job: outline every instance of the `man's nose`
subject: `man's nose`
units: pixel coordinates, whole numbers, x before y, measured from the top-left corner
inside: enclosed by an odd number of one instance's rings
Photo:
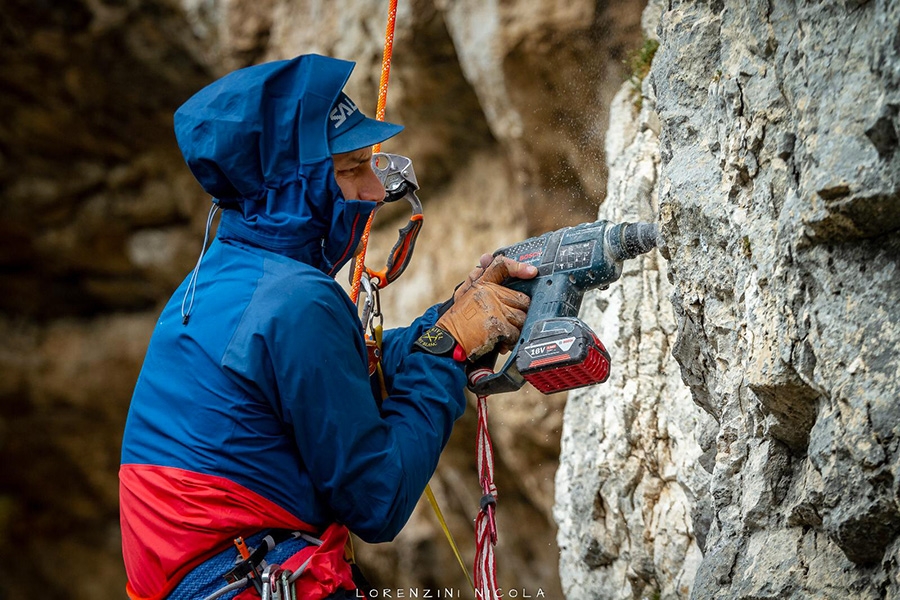
[[[379,202],[383,201],[386,195],[385,189],[382,183],[375,173],[369,168],[359,186],[359,195],[361,200]]]

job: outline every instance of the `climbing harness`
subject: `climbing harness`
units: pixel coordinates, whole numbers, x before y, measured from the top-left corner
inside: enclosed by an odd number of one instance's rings
[[[311,557],[294,571],[282,568],[276,563],[266,564],[265,556],[279,544],[292,539],[302,539],[315,546],[322,546],[322,540],[300,531],[274,530],[264,536],[257,548],[248,547],[242,537],[235,538],[233,542],[238,554],[235,566],[223,576],[226,582],[222,588],[207,596],[202,600],[215,600],[232,592],[241,590],[252,584],[262,600],[293,600],[297,598],[296,582],[303,573],[311,560]]]

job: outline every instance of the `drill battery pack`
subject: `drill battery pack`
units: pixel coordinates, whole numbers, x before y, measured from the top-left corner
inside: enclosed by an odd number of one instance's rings
[[[562,317],[546,319],[535,324],[528,338],[519,347],[516,358],[516,368],[525,380],[544,394],[564,391],[604,382],[608,379],[610,371],[610,358],[609,354],[594,332],[579,319]]]

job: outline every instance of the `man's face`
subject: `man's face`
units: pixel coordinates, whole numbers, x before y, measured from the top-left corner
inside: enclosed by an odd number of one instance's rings
[[[380,202],[385,198],[385,190],[381,182],[375,174],[371,167],[372,151],[371,147],[361,149],[347,153],[336,154],[332,156],[335,170],[335,178],[343,194],[346,199]]]

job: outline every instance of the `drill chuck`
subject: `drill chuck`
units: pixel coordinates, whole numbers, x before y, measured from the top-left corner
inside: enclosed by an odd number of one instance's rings
[[[651,223],[637,222],[639,223],[622,223],[607,228],[604,242],[609,253],[615,260],[620,262],[648,252],[658,246],[658,225]]]

